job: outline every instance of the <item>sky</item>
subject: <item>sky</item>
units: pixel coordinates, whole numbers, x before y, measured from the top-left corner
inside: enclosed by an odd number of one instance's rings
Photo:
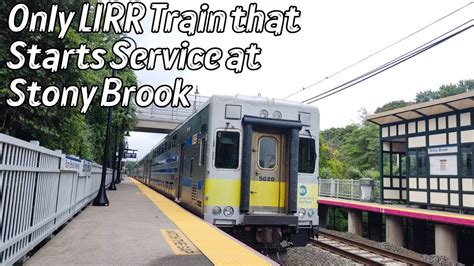
[[[173,83],[175,78],[182,77],[186,84],[198,85],[201,95],[225,94],[258,95],[281,98],[306,88],[287,100],[301,101],[332,88],[393,59],[469,20],[474,18],[474,3],[452,15],[380,53],[373,55],[377,51],[397,41],[461,7],[471,1],[401,0],[378,1],[374,0],[334,0],[330,1],[312,0],[289,1],[277,0],[258,1],[258,8],[265,12],[273,10],[285,10],[293,4],[301,11],[301,17],[296,19],[302,30],[292,34],[285,32],[278,38],[268,33],[236,34],[228,26],[223,34],[197,34],[191,37],[177,31],[167,34],[149,32],[150,25],[144,27],[145,32],[140,35],[131,35],[141,47],[175,47],[185,40],[189,41],[191,47],[210,48],[216,46],[225,51],[236,46],[244,48],[256,42],[263,51],[257,58],[263,67],[256,71],[245,70],[237,75],[223,67],[214,71],[203,70],[193,71],[163,71],[161,67],[151,71],[136,71],[139,83],[155,86]],[[435,89],[444,84],[456,83],[462,79],[474,79],[474,27],[467,31],[383,73],[341,92],[312,104],[319,108],[321,115],[320,128],[340,127],[359,122],[360,109],[364,108],[370,113],[387,102],[397,100],[413,100],[417,92],[430,89]],[[130,147],[138,150],[138,158],[143,157],[164,135],[132,132],[128,142]],[[228,12],[239,4],[247,8],[250,1],[214,1],[207,1],[210,10],[220,9]],[[203,1],[170,1],[170,10],[198,10]],[[337,75],[331,75],[369,56],[374,56]],[[143,24],[151,23],[152,13],[148,12]],[[144,1],[147,7],[151,1]],[[320,80],[324,81],[309,87]]]

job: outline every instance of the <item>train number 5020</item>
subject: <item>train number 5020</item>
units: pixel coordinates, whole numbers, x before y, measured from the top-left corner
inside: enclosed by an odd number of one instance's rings
[[[275,177],[268,177],[264,176],[260,176],[258,177],[259,181],[267,181],[271,182],[275,181]]]

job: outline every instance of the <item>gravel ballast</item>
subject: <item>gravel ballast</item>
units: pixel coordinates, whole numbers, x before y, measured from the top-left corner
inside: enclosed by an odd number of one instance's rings
[[[308,245],[305,247],[292,248],[288,250],[288,259],[286,265],[355,265],[352,261],[326,251],[312,245]],[[443,256],[420,254],[402,247],[396,246],[390,243],[373,241],[350,233],[333,231],[325,229],[321,229],[348,239],[383,249],[391,251],[424,261],[430,264],[437,265],[463,265],[453,261]]]
[[[288,257],[286,265],[348,265],[356,265],[351,261],[340,256],[335,255],[329,252],[309,244],[304,247],[300,247],[292,248],[288,250]]]

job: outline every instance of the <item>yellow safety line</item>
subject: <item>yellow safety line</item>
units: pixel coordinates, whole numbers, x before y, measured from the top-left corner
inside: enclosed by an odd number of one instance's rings
[[[260,256],[249,250],[223,232],[199,218],[185,210],[175,203],[141,183],[131,178],[130,178],[135,185],[185,234],[210,261],[216,265],[271,265],[271,263]]]

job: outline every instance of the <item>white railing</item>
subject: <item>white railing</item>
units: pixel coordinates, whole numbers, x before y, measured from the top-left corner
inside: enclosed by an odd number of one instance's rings
[[[66,156],[59,151],[53,151],[40,146],[38,142],[26,142],[0,133],[0,265],[10,265],[18,261],[43,240],[48,237],[75,214],[94,199],[99,189],[102,166],[70,156]],[[112,171],[108,168],[106,185],[110,184],[112,177]]]
[[[379,201],[380,199],[380,181],[360,180],[334,179],[319,179],[319,196],[326,197],[338,198],[354,200]]]

